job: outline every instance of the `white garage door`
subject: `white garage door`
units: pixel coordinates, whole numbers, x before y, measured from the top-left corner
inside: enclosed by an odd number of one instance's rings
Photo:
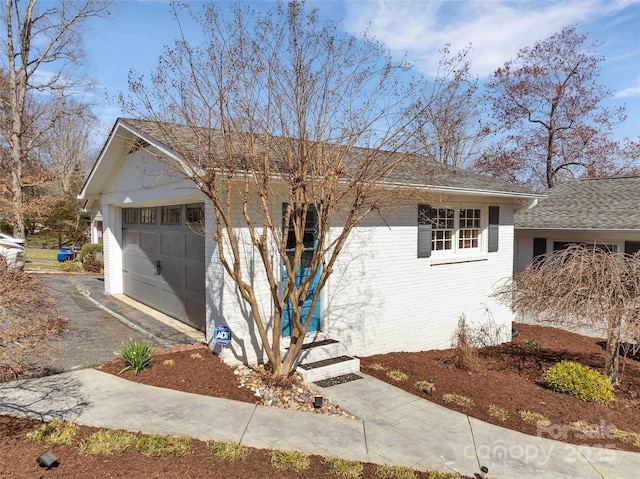
[[[123,209],[123,253],[124,294],[201,330],[205,328],[205,278],[204,255],[204,208],[203,204],[129,208]]]

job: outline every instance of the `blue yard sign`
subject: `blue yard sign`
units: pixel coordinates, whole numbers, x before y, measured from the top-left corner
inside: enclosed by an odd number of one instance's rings
[[[214,339],[215,343],[219,345],[224,346],[230,343],[232,336],[231,330],[228,326],[224,325],[219,325],[221,326],[216,327],[214,331]]]

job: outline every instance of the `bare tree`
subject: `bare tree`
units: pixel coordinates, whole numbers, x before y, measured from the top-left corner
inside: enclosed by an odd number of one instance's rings
[[[611,109],[603,106],[603,101],[613,94],[597,81],[604,59],[597,54],[599,43],[587,44],[587,36],[577,33],[575,26],[567,26],[559,33],[528,47],[522,48],[515,59],[509,61],[495,72],[487,85],[486,99],[489,103],[496,126],[503,135],[502,139],[490,148],[477,164],[477,168],[500,178],[513,180],[536,189],[553,187],[557,183],[573,177],[594,177],[627,174],[635,165],[619,161],[621,147],[619,143],[611,139],[611,131],[626,118],[623,107]]]
[[[360,39],[340,34],[334,24],[321,24],[316,10],[306,11],[303,3],[293,1],[285,5],[277,3],[271,13],[262,13],[242,3],[232,7],[230,17],[223,17],[214,5],[203,6],[203,12],[190,12],[203,28],[203,44],[196,48],[183,39],[167,50],[148,86],[140,76],[132,75],[129,84],[142,110],[132,110],[139,117],[154,121],[153,137],[162,139],[181,159],[179,165],[211,201],[215,214],[215,236],[218,258],[250,313],[275,376],[285,375],[292,371],[320,296],[349,235],[365,216],[387,204],[393,191],[379,187],[398,164],[404,160],[413,139],[408,112],[416,112],[415,93],[419,88],[401,80],[408,67],[402,62],[394,63],[380,45],[367,37]],[[290,347],[283,353],[282,338],[284,310],[289,311],[291,319]],[[256,285],[262,281],[268,284],[270,308],[265,304]],[[245,260],[250,255],[261,267]],[[123,98],[124,106],[134,106]]]
[[[587,328],[593,332],[605,332],[606,344],[604,372],[615,385],[618,378],[618,362],[620,346],[627,342],[636,343],[640,338],[640,256],[611,252],[596,245],[587,246],[576,244],[566,249],[540,256],[510,283],[499,290],[496,294],[517,313],[532,317],[537,321],[572,329]]]
[[[37,355],[42,359],[50,349],[51,341],[65,328],[65,323],[57,311],[55,300],[50,293],[39,281],[37,277],[18,270],[8,268],[0,260],[0,382],[35,373]]]
[[[52,194],[63,197],[75,199],[81,188],[86,175],[89,158],[92,154],[90,142],[90,136],[98,124],[98,119],[93,113],[87,104],[83,104],[71,99],[63,98],[52,103],[52,107],[58,111],[67,113],[60,115],[53,125],[44,135],[46,147],[39,155],[42,162],[52,174],[54,181]]]
[[[479,158],[483,141],[492,132],[482,120],[478,106],[480,102],[477,93],[478,89],[477,80],[471,78],[468,55],[471,50],[470,46],[452,56],[448,45],[442,49],[442,55],[435,78],[429,82],[423,92],[422,104],[416,119],[416,128],[418,132],[419,152],[436,161],[462,168],[474,165]]]
[[[39,8],[36,0],[6,0],[2,15],[2,40],[3,66],[7,73],[8,95],[1,98],[8,103],[2,107],[9,115],[8,121],[2,123],[10,156],[9,162],[11,202],[15,236],[24,238],[25,198],[25,189],[30,186],[25,177],[25,168],[35,150],[39,147],[44,135],[61,116],[70,113],[47,107],[51,101],[72,93],[77,88],[84,90],[89,86],[81,73],[83,56],[81,42],[84,25],[89,18],[107,14],[108,3],[92,0],[81,2],[66,0],[55,2],[43,2],[43,7]],[[38,92],[38,101],[35,100],[34,92]]]

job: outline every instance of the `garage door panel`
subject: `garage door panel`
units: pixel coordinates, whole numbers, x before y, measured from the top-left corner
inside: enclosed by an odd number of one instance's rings
[[[204,330],[205,326],[205,322],[206,308],[205,304],[201,298],[194,298],[187,296],[186,308],[186,312],[189,318],[200,318],[194,325],[199,329]]]
[[[161,280],[164,285],[169,285],[174,291],[178,289],[184,289],[185,285],[185,265],[184,260],[180,262],[172,259],[163,259],[161,262]]]
[[[160,293],[157,287],[154,283],[150,283],[145,281],[140,281],[140,292],[142,301],[156,307],[160,304],[160,300],[161,298]]]
[[[146,256],[142,256],[138,258],[138,264],[137,271],[141,279],[146,279],[150,283],[154,283],[157,281],[156,266],[156,262],[150,258]]]
[[[124,291],[127,295],[139,300],[141,298],[140,289],[140,282],[129,275],[125,274],[124,279]]]
[[[177,317],[186,317],[186,309],[184,305],[180,295],[176,294],[175,292],[165,288],[161,289],[161,303],[162,309],[172,316]]]
[[[192,291],[200,295],[204,296],[205,292],[204,283],[202,280],[205,274],[205,269],[203,264],[192,264],[187,265],[185,274],[186,282],[186,288],[188,291]]]
[[[192,232],[186,236],[186,258],[197,262],[201,262],[204,257],[204,236]]]
[[[168,232],[162,232],[161,237],[161,252],[163,256],[167,256],[184,259],[185,257],[185,231],[170,231]]]
[[[140,234],[140,247],[143,252],[147,255],[156,255],[160,253],[160,244],[157,232],[151,231],[142,231]]]

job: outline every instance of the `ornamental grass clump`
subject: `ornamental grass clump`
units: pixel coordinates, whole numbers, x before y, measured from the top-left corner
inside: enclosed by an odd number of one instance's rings
[[[546,370],[544,374],[547,384],[552,390],[571,395],[588,402],[596,402],[609,403],[615,400],[613,385],[606,375],[589,367],[573,361],[563,361]]]
[[[123,344],[120,354],[124,358],[126,365],[120,372],[121,373],[132,369],[136,375],[143,369],[149,366],[151,362],[153,351],[149,344],[147,343],[135,340],[132,340]]]

